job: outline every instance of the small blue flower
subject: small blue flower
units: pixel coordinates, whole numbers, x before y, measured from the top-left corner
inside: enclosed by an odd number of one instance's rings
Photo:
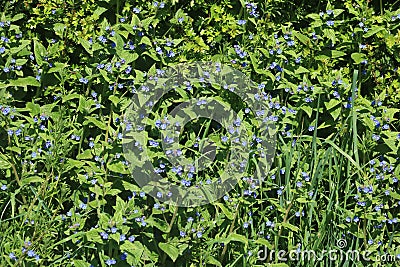
[[[120,259],[123,261],[125,261],[127,258],[128,254],[125,252],[124,252],[120,255]]]
[[[327,26],[334,26],[334,21],[330,20],[329,20],[326,22]]]
[[[246,20],[238,20],[237,23],[238,25],[242,25],[246,24]]]
[[[87,84],[88,83],[88,79],[82,77],[82,78],[79,79],[80,82],[84,84]]]
[[[296,43],[292,40],[290,40],[287,42],[288,46],[294,46],[295,44]]]
[[[126,238],[125,234],[123,234],[120,236],[120,240],[121,242],[126,240]]]
[[[30,257],[35,257],[36,255],[36,253],[32,250],[28,250],[27,255]]]
[[[17,258],[14,253],[10,253],[9,256],[10,259],[13,260],[17,260]]]
[[[116,264],[116,260],[114,259],[108,259],[108,261],[107,259],[105,263],[109,266]]]
[[[4,191],[7,190],[7,186],[6,185],[2,185],[0,188],[0,189]]]

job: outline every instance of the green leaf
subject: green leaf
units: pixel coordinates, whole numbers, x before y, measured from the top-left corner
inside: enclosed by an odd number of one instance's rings
[[[12,165],[11,164],[8,160],[6,156],[2,154],[0,154],[0,169],[10,169]]]
[[[230,210],[226,207],[225,206],[223,203],[216,203],[215,205],[219,207],[227,218],[230,220],[233,220],[234,217],[231,211],[228,211]]]
[[[10,80],[10,83],[6,86],[17,86],[21,87],[32,86],[40,87],[40,82],[33,77],[32,76],[28,76],[30,77],[19,78],[15,80]]]
[[[109,97],[109,101],[110,99],[114,105],[117,106],[120,101],[120,98],[116,97],[118,96],[112,95]]]
[[[59,72],[68,66],[67,64],[63,63],[56,62],[53,67],[50,68],[48,72],[49,73]]]
[[[20,45],[18,47],[14,47],[10,48],[10,52],[13,54],[15,54],[19,52],[24,49],[24,48],[30,44],[31,44],[31,41],[27,40],[22,40]],[[17,60],[18,62],[18,59]]]
[[[293,31],[293,35],[301,42],[305,45],[308,45],[310,42],[310,40],[307,36],[295,31],[294,33]]]
[[[66,26],[64,25],[66,24],[60,23],[55,23],[53,27],[54,31],[58,36],[62,37]]]
[[[336,50],[332,50],[331,53],[332,58],[336,58],[345,56],[347,54],[341,51]]]
[[[301,66],[300,66],[295,70],[295,74],[297,74],[308,73],[309,71],[309,70]]]
[[[101,15],[102,14],[106,11],[107,11],[107,8],[101,7],[99,6],[93,13],[93,15],[97,18],[99,18]]]
[[[231,241],[237,241],[243,243],[247,245],[248,244],[248,240],[245,236],[234,233],[233,233],[229,235],[228,239]]]
[[[296,232],[300,229],[298,227],[286,222],[282,222],[281,224],[280,222],[280,225],[291,230],[295,232]]]
[[[273,245],[267,240],[263,238],[260,238],[255,241],[256,244],[260,244],[265,246],[270,249],[274,248],[273,247]]]
[[[120,34],[116,33],[115,33],[114,37],[116,45],[115,48],[118,56],[122,58],[121,53],[123,50],[124,52],[124,42]]]
[[[116,163],[112,163],[107,165],[107,168],[112,171],[116,173],[127,174],[129,174],[129,171],[126,170],[125,166],[122,162],[118,162]]]
[[[78,155],[77,156],[76,158],[80,160],[85,159],[92,159],[93,157],[92,152],[91,154],[91,150],[88,149],[86,150],[82,153]]]
[[[28,102],[26,105],[26,107],[29,111],[30,109],[30,114],[33,116],[40,114],[40,105],[36,104],[32,102]]]
[[[206,261],[208,264],[212,264],[213,265],[222,267],[222,264],[216,259],[210,255],[210,256],[207,257]]]
[[[321,55],[316,56],[315,59],[320,61],[324,61],[330,59],[330,57],[326,55],[321,54]]]
[[[335,99],[331,99],[329,102],[325,102],[324,104],[328,110],[329,110],[334,107],[340,104],[341,102],[339,100]]]
[[[302,107],[301,105],[301,109],[305,111],[307,115],[311,118],[313,110],[312,107],[303,105]]]
[[[105,123],[98,120],[92,117],[86,117],[86,119],[83,124],[84,125],[89,125],[87,124],[91,123],[97,127],[103,130],[106,130],[107,128],[107,127]]]
[[[24,18],[24,14],[20,13],[18,14],[16,14],[11,20],[12,22],[17,21],[23,18]]]
[[[87,261],[81,260],[74,260],[73,263],[74,266],[79,267],[86,267],[90,266],[90,263],[85,262]]]
[[[76,93],[73,93],[62,97],[62,101],[63,103],[76,98],[80,98],[80,95]]]
[[[385,27],[381,26],[379,26],[373,25],[375,26],[371,26],[373,27],[365,33],[364,36],[366,38],[370,37],[375,34],[383,30],[385,30]]]
[[[46,49],[41,43],[36,40],[34,40],[34,54],[36,61],[40,67],[40,64],[41,66],[43,62],[43,58],[46,54]]]
[[[91,45],[88,40],[84,40],[83,38],[79,38],[79,43],[82,45],[85,50],[89,55],[93,55],[92,48],[91,50]]]
[[[366,55],[362,53],[353,53],[352,52],[351,57],[355,62],[357,64],[362,63],[360,62],[366,59]]]
[[[164,221],[160,219],[152,217],[151,217],[146,220],[146,222],[151,226],[153,226],[157,228],[163,232],[166,233],[170,232],[169,231],[169,225]]]
[[[175,262],[179,255],[179,251],[178,248],[177,248],[171,244],[165,243],[159,243],[159,245],[160,249],[164,251],[172,260],[174,262]]]
[[[38,176],[32,176],[34,177],[24,178],[22,181],[22,185],[27,185],[27,184],[39,182],[39,183],[43,182],[43,178],[42,178]]]

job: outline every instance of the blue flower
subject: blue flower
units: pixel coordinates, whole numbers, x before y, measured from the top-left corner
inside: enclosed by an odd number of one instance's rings
[[[107,38],[106,38],[103,36],[99,36],[98,39],[99,41],[103,43],[103,44],[107,42]]]
[[[4,191],[7,190],[7,186],[6,185],[2,185],[0,188],[0,189]]]
[[[124,261],[126,260],[128,255],[126,254],[128,253],[124,252],[120,255],[120,258],[123,262]]]
[[[140,12],[140,9],[136,7],[134,9],[133,7],[133,12],[137,14],[141,13]]]
[[[167,55],[166,53],[167,57],[171,58],[175,56],[175,53],[171,50],[167,51]]]
[[[296,43],[292,40],[290,40],[287,42],[288,46],[294,46],[295,44]]]
[[[36,253],[32,250],[28,250],[27,255],[30,257],[35,257],[36,255]]]
[[[329,20],[326,22],[327,26],[334,26],[334,21],[330,20]]]
[[[107,240],[108,238],[108,234],[104,232],[100,232],[100,237],[101,235],[102,239]]]
[[[181,17],[179,19],[178,17],[178,22],[181,23],[185,20],[183,19],[185,18]]]
[[[121,242],[126,240],[126,238],[125,234],[123,234],[120,236],[120,240]]]
[[[108,259],[108,261],[107,259],[105,263],[109,266],[116,264],[116,260],[114,259]]]
[[[246,24],[246,20],[238,20],[237,23],[238,25],[242,25]]]
[[[88,79],[82,77],[82,78],[79,79],[80,82],[84,84],[87,84],[88,83]]]
[[[10,253],[9,256],[10,259],[13,260],[17,260],[17,258],[14,253]]]

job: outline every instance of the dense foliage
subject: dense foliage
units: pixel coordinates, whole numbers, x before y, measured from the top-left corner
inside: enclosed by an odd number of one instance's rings
[[[268,262],[257,259],[259,250],[313,250],[320,252],[338,248],[338,240],[346,240],[346,249],[371,252],[361,261],[331,261],[328,256],[319,261],[269,261],[277,266],[372,266],[397,264],[393,261],[383,263],[376,260],[378,255],[394,255],[400,261],[399,213],[400,209],[399,165],[400,143],[399,105],[400,101],[400,15],[399,2],[354,0],[334,1],[212,1],[50,0],[13,0],[1,5],[0,36],[0,266],[262,266]],[[144,193],[132,178],[122,148],[123,131],[127,125],[124,114],[136,92],[146,80],[157,78],[165,67],[192,61],[212,61],[227,64],[245,73],[263,90],[278,130],[275,159],[268,176],[262,181],[249,177],[241,179],[235,189],[218,201],[201,207],[183,208],[167,205]],[[190,153],[200,140],[207,137],[226,150],[223,138],[226,133],[214,120],[200,119],[188,125],[181,143],[183,153]],[[194,94],[184,90],[165,99],[155,112],[162,118],[172,106],[194,96],[210,95],[219,90],[197,90]],[[144,145],[157,146],[161,138],[153,131]],[[223,166],[215,164],[205,180]],[[247,108],[228,96],[235,108]],[[186,175],[170,168],[179,177]],[[222,165],[226,154],[218,158]],[[249,123],[248,131],[255,131]]]

